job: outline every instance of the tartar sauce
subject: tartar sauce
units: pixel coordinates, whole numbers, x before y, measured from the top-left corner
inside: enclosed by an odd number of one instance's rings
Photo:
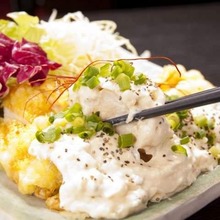
[[[172,150],[171,145],[179,144],[180,140],[178,133],[174,133],[164,116],[154,118],[130,123],[116,127],[116,132],[112,137],[101,131],[97,133],[89,139],[84,140],[74,134],[65,134],[53,143],[40,143],[35,139],[31,144],[29,148],[29,153],[40,159],[48,159],[52,161],[58,169],[62,175],[63,181],[59,191],[60,203],[60,207],[66,210],[76,213],[86,213],[93,218],[102,218],[119,219],[141,210],[145,209],[150,201],[155,202],[165,199],[182,190],[193,183],[201,172],[211,170],[217,165],[217,161],[209,153],[206,149],[201,148],[197,142],[191,141],[184,145],[187,155],[177,153]],[[143,85],[132,85],[130,89],[122,92],[114,82],[103,78],[98,88],[93,89],[83,86],[76,92],[70,92],[70,104],[77,102],[81,104],[85,115],[90,113],[99,111],[102,118],[105,119],[127,113],[132,117],[132,114],[142,109],[164,104],[165,100],[165,94],[150,81]],[[134,146],[127,148],[119,148],[117,140],[120,134],[132,132],[136,138]],[[209,107],[214,113],[219,115],[218,109]],[[197,127],[191,124],[186,126],[191,126],[192,134]],[[217,116],[214,123],[220,123]],[[207,111],[204,107],[202,111]]]

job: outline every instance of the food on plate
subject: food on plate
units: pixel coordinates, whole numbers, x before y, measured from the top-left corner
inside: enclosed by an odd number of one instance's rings
[[[150,202],[159,202],[170,197],[191,185],[201,173],[211,171],[217,167],[220,153],[219,103],[169,114],[149,119],[130,122],[134,114],[140,110],[165,104],[165,101],[214,87],[198,70],[187,71],[182,65],[165,65],[154,81],[147,72],[139,71],[139,60],[133,58],[136,54],[129,41],[114,33],[114,23],[109,21],[90,22],[80,12],[67,15],[60,19],[51,19],[48,23],[23,13],[12,13],[8,15],[17,22],[2,20],[0,51],[7,55],[0,57],[1,73],[1,100],[4,114],[0,122],[0,163],[9,178],[13,180],[22,194],[34,195],[45,200],[48,207],[53,210],[66,211],[85,217],[119,219],[146,209]],[[114,126],[104,120],[125,114],[129,115],[126,124]],[[126,57],[122,45],[127,45],[133,53]],[[24,51],[19,59],[15,58],[16,51]],[[34,55],[37,59],[28,59]],[[91,33],[96,35],[91,40]],[[31,22],[31,26],[26,25]]]

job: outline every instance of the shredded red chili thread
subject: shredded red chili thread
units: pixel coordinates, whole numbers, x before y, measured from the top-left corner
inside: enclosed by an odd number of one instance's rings
[[[144,58],[141,57],[139,58],[135,58],[121,59],[118,60],[122,60],[137,60],[135,61],[142,60],[148,60],[163,59],[168,61],[173,65],[174,65],[180,76],[180,78],[182,74],[181,73],[181,72],[178,67],[176,63],[171,59],[165,56],[151,56],[153,57],[146,58],[142,57]]]

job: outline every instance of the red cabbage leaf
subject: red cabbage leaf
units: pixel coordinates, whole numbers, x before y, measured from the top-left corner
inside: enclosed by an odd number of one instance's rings
[[[20,42],[12,40],[4,34],[0,33],[0,97],[4,96],[8,93],[9,89],[7,85],[7,82],[10,77],[16,78],[18,83],[23,83],[27,81],[29,82],[31,86],[36,86],[42,84],[46,80],[49,70],[54,70],[60,67],[61,65],[55,62],[48,60],[47,55],[38,44],[28,41],[24,39]]]

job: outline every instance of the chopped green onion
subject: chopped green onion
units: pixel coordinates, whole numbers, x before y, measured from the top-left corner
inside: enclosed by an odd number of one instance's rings
[[[126,74],[122,73],[116,78],[116,81],[119,86],[121,91],[124,91],[130,89],[131,85],[130,84],[130,79]]]
[[[77,117],[79,117],[83,115],[82,110],[82,108],[80,104],[79,103],[75,103],[75,104],[65,111],[64,112],[65,116],[64,114],[66,120],[69,122],[71,122]]]
[[[57,127],[52,127],[50,128],[46,131],[37,131],[35,137],[36,135],[36,139],[41,143],[52,143],[59,139],[61,134],[61,128]]]
[[[88,121],[87,124],[88,127],[91,128],[92,128],[96,131],[98,126],[98,122]]]
[[[115,131],[113,125],[111,123],[105,122],[104,122],[102,126],[102,131],[111,136],[114,135]]]
[[[127,133],[129,134],[125,134],[119,135],[118,142],[119,148],[127,148],[133,146],[136,140],[135,136],[131,133]]]
[[[73,121],[72,122],[73,127],[83,127],[85,125],[85,121],[83,117],[75,117]]]
[[[70,113],[68,113],[65,115],[65,119],[69,122],[72,122],[73,121],[75,117],[74,114]]]
[[[140,85],[145,83],[147,78],[146,75],[142,74],[138,75],[134,81],[135,86],[136,85]]]
[[[51,124],[54,122],[55,118],[54,114],[53,116],[52,114],[51,117],[50,115],[48,119]]]
[[[80,138],[84,139],[88,139],[92,137],[95,133],[95,130],[90,129],[92,130],[87,130],[83,131],[78,134]]]
[[[209,151],[212,155],[214,158],[219,159],[220,159],[220,149],[215,146],[212,146],[209,150]]]
[[[78,116],[81,116],[82,114],[82,108],[80,104],[79,103],[75,103],[75,104],[66,110],[62,112],[60,112],[56,114],[49,116],[49,119],[48,119],[51,124],[57,119],[60,118],[64,118],[64,116],[66,120],[70,122],[73,121],[74,118]]]
[[[183,138],[187,136],[187,131],[183,130],[182,131],[181,138]]]
[[[208,139],[207,143],[209,144],[207,145],[213,146],[216,139],[216,137],[215,133],[210,133],[206,135],[207,139]]]
[[[214,129],[215,121],[215,120],[216,119],[212,118],[208,120],[208,124],[206,125],[208,125],[208,129],[212,129],[210,130]]]
[[[195,133],[195,138],[197,139],[201,139],[205,137],[206,135],[205,131],[202,129],[198,131]]]
[[[79,90],[82,84],[82,78],[79,78],[74,84],[73,89],[71,89],[75,92]]]
[[[78,134],[86,130],[85,126],[79,126],[77,127],[73,127],[72,132],[74,134]]]
[[[207,127],[208,126],[208,122],[207,118],[203,115],[197,115],[199,116],[194,116],[194,120],[197,126],[201,128]]]
[[[59,118],[63,118],[65,114],[64,112],[59,112],[59,113],[49,116],[49,118],[48,119],[51,124],[57,119]]]
[[[73,126],[71,126],[69,127],[64,129],[63,132],[64,133],[69,134],[73,134]]]
[[[70,113],[81,113],[82,111],[82,106],[78,103],[74,103],[74,105],[69,108],[68,111]]]
[[[87,85],[85,86],[87,86],[91,89],[92,89],[99,85],[100,82],[97,76],[92,76],[91,78],[87,80],[85,84]]]
[[[122,72],[122,71],[121,67],[117,66],[114,66],[111,73],[111,77],[114,79],[116,79]]]
[[[99,116],[99,112],[94,113],[90,114],[92,115],[86,116],[86,121],[98,122],[102,120],[101,119]]]
[[[103,77],[107,77],[111,75],[111,66],[113,66],[109,63],[106,64],[100,68],[100,72],[99,75]]]
[[[169,101],[175,100],[179,98],[179,96],[178,95],[174,95],[168,96],[166,94],[166,100]]]
[[[187,110],[184,110],[177,112],[177,114],[181,120],[187,118],[189,113],[189,111]]]
[[[187,136],[183,137],[180,141],[180,144],[185,144],[189,143],[190,139],[189,136]]]
[[[172,130],[177,130],[179,128],[180,124],[180,119],[177,113],[174,113],[170,114],[166,117],[168,121],[168,123],[169,123]]]
[[[122,72],[129,76],[129,78],[133,75],[134,71],[134,68],[131,63],[124,60],[116,60],[118,61],[114,61],[114,65],[117,66],[119,66],[121,68],[121,72]]]
[[[147,78],[144,74],[134,75],[134,71],[135,69],[132,63],[128,62],[124,60],[117,60],[112,63],[107,63],[99,68],[92,66],[87,67],[85,71],[84,71],[82,75],[73,86],[73,91],[77,91],[80,87],[82,85],[87,86],[91,89],[95,88],[96,86],[100,84],[99,77],[110,77],[118,83],[121,91],[126,91],[124,90],[130,89],[130,82],[132,82],[136,85],[140,85],[145,83],[147,79]],[[123,80],[119,79],[122,78]]]
[[[187,152],[185,148],[181,145],[173,145],[171,148],[173,152],[185,155],[186,156],[187,156]]]
[[[93,66],[89,66],[89,68],[88,66],[84,73],[84,75],[90,78],[94,76],[97,76],[99,73],[99,69]]]

